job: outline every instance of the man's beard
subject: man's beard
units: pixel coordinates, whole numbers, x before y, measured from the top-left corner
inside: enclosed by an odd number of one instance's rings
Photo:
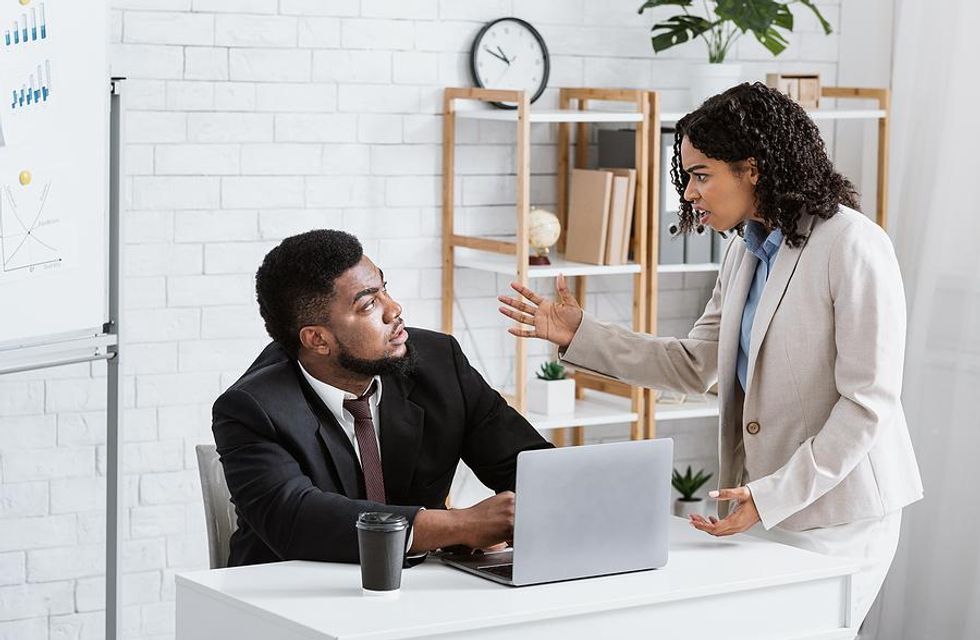
[[[417,363],[416,354],[409,343],[405,343],[406,349],[405,355],[399,357],[387,356],[379,359],[371,360],[358,358],[352,355],[345,345],[339,343],[338,363],[346,370],[363,375],[373,376],[378,375],[399,375],[406,376],[414,373]]]

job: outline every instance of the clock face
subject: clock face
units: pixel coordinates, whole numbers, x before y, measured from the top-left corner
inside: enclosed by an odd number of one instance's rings
[[[549,72],[549,58],[546,46],[539,33],[528,22],[515,18],[503,18],[486,25],[476,37],[471,54],[471,72],[477,85],[484,88],[499,89],[524,90],[532,102],[540,96],[546,86]],[[516,108],[516,103],[494,103],[501,107]]]

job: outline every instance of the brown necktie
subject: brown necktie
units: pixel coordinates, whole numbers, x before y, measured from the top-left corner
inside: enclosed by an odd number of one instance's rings
[[[373,423],[369,401],[376,389],[376,382],[372,382],[371,386],[365,394],[356,399],[344,399],[343,404],[344,408],[351,413],[354,418],[354,428],[365,484],[367,499],[371,501],[383,504],[387,502],[380,453]]]

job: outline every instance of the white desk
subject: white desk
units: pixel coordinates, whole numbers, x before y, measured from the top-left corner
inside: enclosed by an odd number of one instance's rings
[[[397,600],[361,596],[359,566],[296,561],[190,573],[177,576],[177,640],[211,640],[216,638],[298,640],[385,639],[431,637],[479,639],[527,637],[551,639],[648,637],[660,639],[841,640],[854,637],[845,629],[850,603],[850,576],[860,565],[745,536],[718,540],[691,528],[684,520],[672,518],[669,564],[663,569],[515,589],[462,573],[431,560],[404,572],[401,592]]]

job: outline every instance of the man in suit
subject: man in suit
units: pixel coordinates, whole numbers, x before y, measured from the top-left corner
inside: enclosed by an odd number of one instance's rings
[[[213,432],[238,518],[238,530],[232,535],[229,566],[295,559],[358,562],[356,519],[364,511],[385,511],[404,515],[411,525],[407,553],[414,554],[458,544],[481,549],[508,540],[512,537],[517,453],[550,446],[470,365],[452,336],[405,326],[400,305],[388,294],[381,270],[364,254],[358,239],[341,231],[317,230],[288,238],[267,254],[255,277],[260,313],[273,340],[238,381],[218,398],[213,409]],[[496,495],[468,509],[443,509],[459,460],[463,460]]]

